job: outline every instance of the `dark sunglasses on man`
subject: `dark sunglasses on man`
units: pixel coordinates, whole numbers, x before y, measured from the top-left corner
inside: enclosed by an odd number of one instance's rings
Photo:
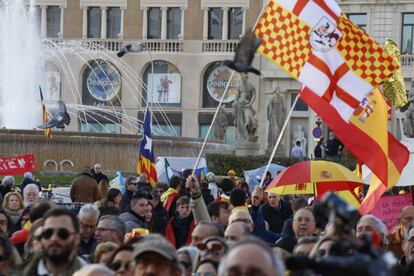
[[[113,263],[112,264],[110,267],[114,272],[115,270],[115,272],[119,270],[123,267],[126,272],[129,268],[130,263],[129,261],[127,262],[117,261]]]
[[[69,235],[75,234],[64,228],[47,228],[49,229],[44,229],[41,235],[42,239],[43,239],[47,240],[51,238],[54,233],[56,232],[58,236],[61,240],[66,240],[71,236]]]

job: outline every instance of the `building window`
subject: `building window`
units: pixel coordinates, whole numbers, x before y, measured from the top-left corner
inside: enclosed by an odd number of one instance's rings
[[[83,120],[81,120],[80,125],[80,131],[83,132],[87,132],[106,133],[114,133],[118,134],[121,133],[121,126],[120,124],[108,123],[102,123],[90,122]]]
[[[118,7],[109,7],[107,10],[107,38],[118,38],[120,33],[121,27],[121,9]]]
[[[160,60],[155,60],[153,63],[153,69],[151,65],[152,64],[148,64],[143,76],[143,80],[147,89],[143,91],[144,98],[147,99],[143,102],[144,106],[147,103],[154,103],[162,105],[176,106],[180,106],[181,102],[181,74],[176,66],[166,61]]]
[[[87,36],[89,38],[100,38],[101,36],[101,9],[98,7],[89,7],[88,9]]]
[[[173,136],[180,137],[181,135],[181,125],[177,125],[159,124],[154,124],[154,121],[152,127],[152,133],[153,131],[154,135],[161,136]]]
[[[348,14],[348,18],[351,19],[349,20],[359,27],[365,31],[366,31],[367,23],[367,15],[365,14]]]
[[[148,13],[148,38],[151,39],[160,39],[161,37],[161,9],[159,8],[149,8]]]
[[[179,8],[169,8],[167,12],[167,39],[178,39],[181,34],[181,9]]]
[[[414,13],[405,13],[407,14],[403,14],[402,27],[402,34],[401,49],[401,53],[404,54],[413,54],[413,48],[414,28]]]
[[[61,13],[61,8],[58,6],[48,6],[47,9],[47,37],[58,37],[60,33]]]
[[[299,98],[294,108],[294,111],[308,111],[308,106],[299,96]],[[292,106],[297,95],[297,93],[291,93],[291,106]]]
[[[243,16],[243,9],[239,8],[230,8],[229,10],[229,14],[228,35],[228,39],[239,39],[242,34]]]
[[[222,39],[222,34],[223,16],[223,12],[221,8],[211,8],[209,9],[208,18],[208,39]]]

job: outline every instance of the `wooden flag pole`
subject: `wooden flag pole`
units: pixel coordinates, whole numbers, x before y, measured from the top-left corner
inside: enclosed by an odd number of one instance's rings
[[[208,131],[205,138],[200,151],[193,169],[192,176],[194,176],[203,152],[208,138],[210,134],[211,130],[213,126],[219,110],[226,95],[230,84],[232,80],[235,73],[235,71],[232,71],[232,74],[231,74],[225,89],[223,92],[223,94],[217,107],[211,123],[209,127]]]
[[[271,163],[278,147],[280,143],[289,120],[292,114],[294,108],[298,100],[300,93],[298,93],[294,101],[286,119],[282,128],[280,132],[275,145],[272,152],[268,162],[262,176],[259,186],[261,188],[263,187],[263,183],[266,175],[266,173],[269,169]]]

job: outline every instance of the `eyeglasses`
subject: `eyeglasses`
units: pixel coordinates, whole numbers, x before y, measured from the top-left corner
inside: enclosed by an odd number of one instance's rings
[[[124,263],[121,261],[117,261],[115,262],[111,265],[111,269],[116,272],[117,271],[121,269],[123,267],[125,271],[129,270],[129,268],[130,262],[128,261],[129,262],[124,262]]]
[[[192,276],[216,276],[217,274],[213,272],[196,272],[192,273]]]
[[[253,222],[251,220],[246,218],[247,219],[239,218],[235,218],[237,219],[233,219],[231,222],[231,223],[238,222],[242,222],[246,224],[249,224]]]
[[[249,267],[245,269],[241,269],[241,268],[236,266],[234,267],[230,267],[228,270],[228,271],[227,275],[231,276],[250,275],[260,276],[264,276],[267,274],[260,269],[255,267]],[[242,271],[243,270],[245,271]]]
[[[130,182],[130,185],[138,185],[138,182]]]
[[[49,229],[44,229],[41,235],[42,237],[42,239],[46,239],[47,240],[51,238],[53,234],[54,233],[56,232],[58,236],[61,240],[66,240],[68,239],[70,235],[75,234],[64,228],[55,228],[57,229],[51,228],[47,228]]]

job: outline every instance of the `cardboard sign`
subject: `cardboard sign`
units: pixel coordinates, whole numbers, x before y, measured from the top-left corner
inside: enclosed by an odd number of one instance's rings
[[[32,154],[27,154],[25,155],[9,157],[0,157],[0,175],[17,175],[22,174],[26,172],[30,172],[34,171],[35,167],[34,155]]]
[[[387,226],[389,231],[393,231],[394,227],[398,225],[398,221],[397,221],[400,210],[401,209],[406,206],[412,205],[412,199],[411,194],[406,194],[402,195],[398,195],[386,196],[380,198],[375,207],[372,211],[371,214],[377,217],[383,221]]]

